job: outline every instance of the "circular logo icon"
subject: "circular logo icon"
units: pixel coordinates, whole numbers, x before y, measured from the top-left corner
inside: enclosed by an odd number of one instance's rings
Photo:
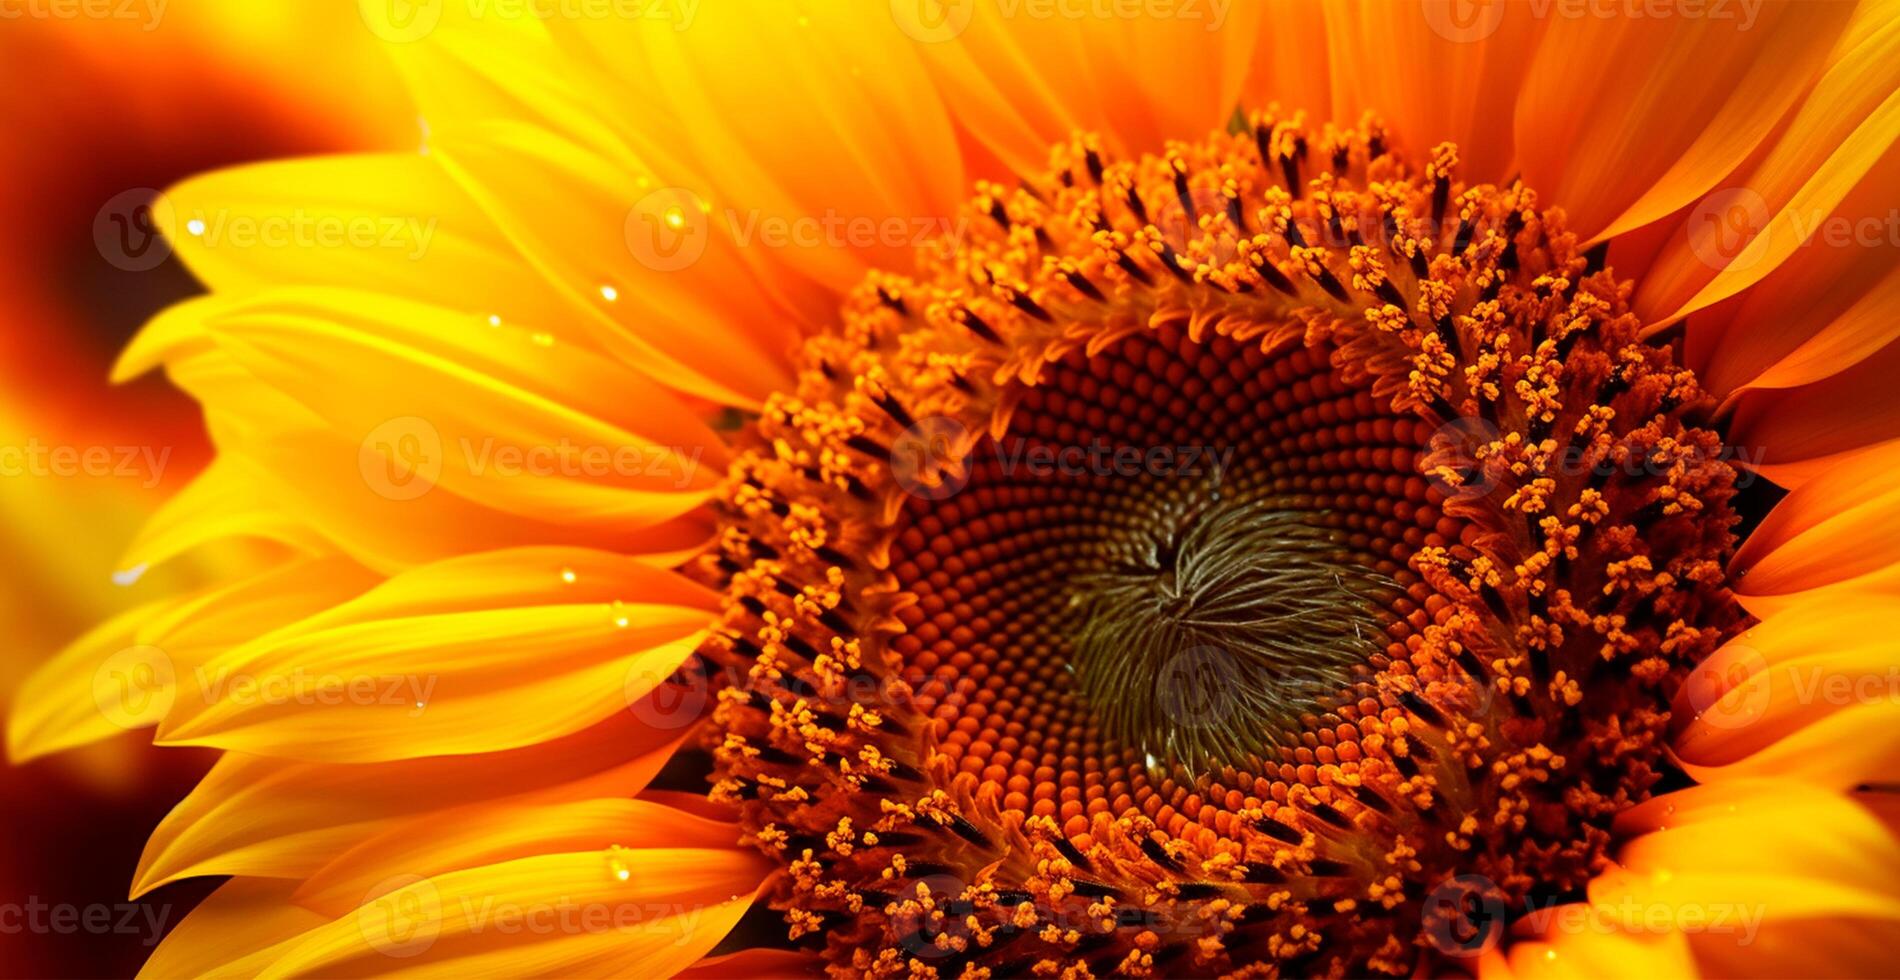
[[[1455,43],[1472,43],[1484,40],[1497,31],[1505,16],[1508,0],[1419,0],[1425,21],[1435,34]]]
[[[631,254],[643,265],[656,271],[671,272],[687,268],[699,260],[708,245],[710,207],[700,196],[685,188],[669,187],[645,195],[628,211],[623,228],[625,242]]]
[[[898,28],[914,40],[924,43],[941,43],[957,38],[969,25],[975,13],[975,0],[890,0],[891,15]]]
[[[890,452],[890,463],[894,478],[907,493],[925,500],[943,500],[960,492],[969,480],[969,470],[963,465],[962,454],[969,441],[969,430],[955,419],[945,416],[931,416],[917,421],[894,440]]]
[[[445,456],[440,432],[427,420],[412,415],[388,420],[371,430],[362,441],[359,452],[359,470],[365,482],[373,492],[390,500],[405,501],[421,497],[432,489],[440,478]]]
[[[1468,500],[1483,496],[1494,488],[1496,480],[1484,464],[1489,448],[1499,437],[1498,428],[1481,418],[1460,416],[1438,427],[1427,439],[1419,465],[1422,475],[1447,500]]]
[[[170,709],[176,698],[176,672],[174,663],[164,651],[152,645],[137,645],[120,650],[108,658],[95,670],[92,687],[95,705],[112,724],[127,729],[146,727],[158,723]]]
[[[1475,956],[1497,944],[1506,924],[1506,911],[1503,895],[1494,882],[1482,875],[1470,874],[1457,876],[1443,882],[1427,897],[1422,910],[1423,933],[1427,941],[1443,955],[1460,958]]]
[[[1771,237],[1768,232],[1772,214],[1764,198],[1746,186],[1719,190],[1703,198],[1690,213],[1686,229],[1692,251],[1704,263],[1717,270],[1731,269],[1745,270],[1759,263],[1767,253]]]
[[[441,896],[433,882],[421,875],[403,874],[385,879],[370,889],[355,915],[360,933],[371,947],[387,956],[405,958],[416,956],[428,950],[439,936],[442,928]]]
[[[921,910],[901,911],[898,919],[906,920],[898,931],[903,936],[898,942],[910,956],[926,961],[950,956],[960,948],[955,943],[940,941],[953,938],[960,933],[960,923],[956,917]],[[920,887],[930,895],[940,908],[945,903],[954,902],[966,894],[967,886],[963,880],[949,873],[937,873],[920,878],[904,890],[903,898],[916,898]]]
[[[1242,689],[1241,665],[1233,655],[1216,646],[1195,646],[1174,655],[1165,663],[1156,679],[1155,704],[1173,723],[1189,728],[1209,728],[1223,724],[1240,707],[1237,692]]]
[[[1232,225],[1224,222],[1212,226],[1217,230],[1210,233],[1201,226],[1201,216],[1227,214],[1228,202],[1219,191],[1205,187],[1191,188],[1186,204],[1177,196],[1170,195],[1156,211],[1153,222],[1163,241],[1184,259],[1190,258],[1215,264],[1224,264],[1233,260],[1239,250],[1236,232]]]
[[[1716,728],[1732,730],[1747,727],[1764,717],[1772,700],[1770,669],[1764,657],[1755,648],[1731,643],[1692,670],[1684,682],[1683,696],[1693,710],[1697,719]]]
[[[630,710],[643,723],[653,728],[668,731],[686,727],[700,719],[713,695],[712,664],[695,654],[673,672],[661,672],[638,660],[630,666],[623,683],[623,693]]]
[[[358,0],[359,14],[372,33],[381,40],[393,43],[408,43],[417,41],[429,35],[438,25],[442,16],[443,0]]]
[[[172,253],[171,237],[175,234],[175,215],[168,199],[157,190],[150,188],[135,188],[118,193],[105,202],[95,216],[92,229],[95,246],[100,255],[114,267],[126,272],[140,272],[152,269],[163,263]]]

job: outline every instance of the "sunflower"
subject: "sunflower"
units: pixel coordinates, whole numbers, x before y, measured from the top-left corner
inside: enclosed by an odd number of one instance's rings
[[[226,754],[151,836],[134,893],[198,874],[231,877],[156,950],[151,975],[269,973],[1032,975],[1879,972],[1900,926],[1891,619],[1900,464],[1891,225],[1900,30],[1892,4],[936,4],[776,4],[535,9],[364,6],[422,109],[422,152],[297,160],[207,175],[166,194],[179,252],[213,292],[157,316],[121,358],[122,378],[160,367],[201,403],[219,458],[134,541],[128,563],[154,564],[233,535],[274,541],[281,557],[247,576],[112,620],[63,654],[8,732],[18,758],[133,727]]]

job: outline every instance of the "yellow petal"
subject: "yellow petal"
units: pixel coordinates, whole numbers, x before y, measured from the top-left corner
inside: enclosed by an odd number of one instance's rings
[[[121,360],[121,377],[163,362],[173,381],[199,399],[219,454],[261,495],[367,565],[388,572],[452,555],[532,544],[585,544],[650,556],[663,564],[704,544],[710,528],[696,512],[657,524],[615,521],[583,512],[558,521],[536,511],[510,512],[472,502],[437,483],[444,470],[460,488],[476,487],[498,500],[516,492],[502,487],[514,483],[529,497],[534,483],[575,487],[594,484],[585,457],[540,455],[534,459],[576,472],[581,479],[542,480],[520,443],[507,443],[507,467],[497,455],[513,428],[481,434],[463,446],[422,416],[394,416],[364,432],[344,433],[301,402],[263,382],[212,341],[206,325],[228,306],[250,307],[264,300],[212,298],[176,306],[154,320]],[[596,486],[589,492],[596,498],[604,492],[630,504],[656,494]],[[565,425],[564,410],[544,403],[531,417],[548,425]],[[523,350],[538,347],[515,326],[476,328],[505,333]],[[677,464],[673,456],[641,450],[636,463]],[[617,373],[597,358],[595,368],[581,374]],[[617,414],[635,410],[639,402],[623,398]],[[491,392],[490,406],[505,402],[507,394]],[[554,373],[535,382],[545,386],[561,376]],[[691,502],[693,493],[664,494]],[[594,356],[571,351],[562,360]],[[450,414],[467,419],[469,405]],[[665,404],[667,395],[643,384]],[[466,333],[451,333],[435,341],[451,340]],[[637,376],[621,373],[622,386]]]
[[[556,801],[636,794],[659,772],[688,728],[658,728],[628,712],[563,739],[506,752],[354,765],[288,762],[267,757],[226,754],[188,797],[164,819],[149,838],[133,881],[134,896],[187,876],[228,874],[303,879],[352,847],[420,815],[487,800]]]
[[[1632,931],[1645,932],[1673,923],[1684,933],[1702,970],[1713,975],[1862,975],[1878,973],[1900,931],[1900,901],[1893,896],[1900,877],[1900,847],[1887,826],[1870,811],[1834,793],[1777,780],[1757,780],[1699,786],[1656,798],[1618,817],[1620,831],[1639,834],[1618,857],[1624,866],[1600,876],[1589,888],[1590,902]],[[1686,928],[1692,916],[1699,928]]]
[[[1731,561],[1730,576],[1744,605],[1760,617],[1787,606],[1793,596],[1823,588],[1845,588],[1884,593],[1900,583],[1900,441],[1851,454],[1792,490],[1747,538]]]
[[[735,849],[656,848],[547,854],[424,878],[397,877],[388,883],[399,886],[290,944],[261,976],[352,976],[366,973],[488,975],[672,975],[702,957],[738,922],[771,865],[754,851]]]
[[[337,430],[398,461],[404,436],[422,440],[431,457],[440,456],[432,478],[438,485],[471,500],[501,509],[557,519],[650,524],[688,511],[723,470],[724,446],[719,437],[665,393],[648,387],[648,397],[629,397],[643,386],[640,378],[586,351],[430,307],[354,293],[283,290],[253,302],[233,302],[206,320],[206,328],[242,368],[303,404]]]
[[[647,109],[652,93],[603,93],[589,87],[599,81],[553,42],[539,20],[487,17],[450,5],[426,39],[395,52],[429,126],[429,151],[484,210],[594,341],[661,382],[717,404],[753,407],[788,384],[788,357],[800,318],[829,318],[837,306],[831,292],[756,274],[722,222],[711,220],[714,193],[686,163],[664,106]],[[616,131],[615,120],[661,133]]]
[[[1844,789],[1869,782],[1883,782],[1900,764],[1900,684],[1900,640],[1892,607],[1854,595],[1797,602],[1735,638],[1693,671],[1676,698],[1679,733],[1672,744],[1685,769],[1702,782],[1776,776]]]
[[[445,873],[537,854],[605,849],[614,846],[634,848],[662,847],[721,848],[734,846],[742,833],[736,824],[714,821],[650,801],[620,798],[553,803],[494,803],[436,812],[400,824],[352,848],[312,875],[296,892],[296,903],[335,918],[357,907],[375,884],[397,872],[436,878]]]
[[[325,918],[290,902],[291,883],[266,879],[237,878],[225,883],[193,909],[164,939],[139,971],[141,980],[171,980],[184,977],[234,978],[255,976],[271,959],[272,949],[321,925]]]
[[[315,530],[291,517],[265,497],[257,485],[245,477],[240,463],[221,457],[213,460],[192,482],[160,506],[140,530],[120,561],[120,568],[149,568],[209,543],[230,538],[252,538],[275,541],[303,554],[317,554],[327,547]]]
[[[1517,156],[1525,180],[1546,201],[1565,208],[1571,228],[1587,239],[1605,239],[1663,218],[1709,191],[1757,148],[1818,72],[1853,10],[1852,4],[1803,3],[1732,9],[1729,17],[1556,17],[1551,21],[1525,81],[1515,116]]]
[[[657,106],[656,119],[729,120],[734,124],[672,126],[652,136],[668,139],[709,192],[714,220],[736,237],[758,242],[744,251],[763,275],[807,277],[840,294],[856,286],[871,268],[907,269],[929,233],[950,234],[950,221],[967,192],[955,131],[918,58],[919,45],[898,29],[886,11],[818,3],[704,4],[685,30],[661,20],[568,21],[552,27],[556,34],[579,34],[570,46],[638,67],[637,87],[623,90],[628,102]],[[800,236],[787,242],[777,238],[780,229]]]
[[[178,600],[166,600],[138,606],[91,629],[44,664],[22,685],[14,699],[7,725],[7,752],[10,760],[19,763],[158,723],[176,696],[177,665],[161,650],[137,644],[137,630],[177,604]]]
[[[543,548],[474,555],[404,572],[360,598],[212,657],[192,672],[196,695],[179,698],[159,729],[160,743],[200,745],[314,761],[363,762],[504,750],[569,735],[641,701],[691,654],[711,622],[716,596],[672,574],[619,555],[581,549]]]
[[[194,669],[208,657],[361,592],[373,583],[374,576],[343,558],[294,561],[215,588],[205,589],[138,607],[99,625],[42,666],[21,689],[9,722],[9,753],[19,762],[158,723],[183,698],[192,698]]]
[[[491,315],[541,331],[563,332],[570,315],[564,305],[516,253],[503,234],[435,161],[424,155],[391,153],[326,157],[255,164],[194,177],[164,193],[175,214],[176,251],[201,281],[218,293],[256,292],[291,285],[332,286],[423,302],[482,321]]]
[[[958,3],[924,0],[891,7],[900,29],[913,36],[956,120],[1016,174],[1036,174],[1046,165],[1050,146],[1081,130],[1093,131],[1124,153],[1159,152],[1167,140],[1195,138],[1222,127],[1237,105],[1266,12],[1262,4],[1182,6],[1168,12],[1132,5],[1111,16],[1010,16],[1017,11],[1004,0]],[[1322,38],[1315,33],[1302,39],[1317,48]]]
[[[1533,8],[1523,4],[1466,4],[1459,0],[1430,0],[1426,3],[1390,7],[1337,0],[1325,8],[1334,86],[1331,120],[1350,124],[1368,112],[1376,113],[1389,125],[1391,142],[1417,161],[1428,160],[1434,145],[1450,140],[1460,145],[1460,177],[1473,183],[1502,181],[1510,176],[1513,158],[1512,111],[1547,19],[1534,16]],[[1271,38],[1280,19],[1276,12],[1267,30]]]
[[[1849,222],[1887,216],[1893,170],[1872,171],[1885,158],[1891,161],[1894,140],[1900,133],[1900,27],[1893,2],[1862,3],[1820,79],[1758,163],[1732,176],[1689,212],[1643,279],[1633,303],[1645,320],[1659,327],[1711,306],[1765,280],[1782,280],[1778,294],[1794,291],[1835,310],[1859,294],[1844,279],[1869,277],[1887,264],[1866,261],[1876,249],[1832,246],[1813,237],[1830,217]],[[1775,303],[1756,311],[1735,311],[1697,319],[1690,330],[1732,338],[1745,352],[1735,359],[1762,361],[1762,348],[1787,350],[1799,324],[1811,331],[1826,320],[1793,308],[1798,324],[1785,326],[1765,316]],[[1715,373],[1720,391],[1746,368],[1722,365]],[[1818,298],[1809,286],[1818,280],[1836,284]],[[1846,270],[1866,266],[1857,276]]]

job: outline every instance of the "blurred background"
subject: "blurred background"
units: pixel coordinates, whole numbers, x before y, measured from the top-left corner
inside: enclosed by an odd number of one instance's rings
[[[274,157],[416,145],[417,127],[405,95],[353,3],[286,4],[245,0],[0,0],[0,401],[0,609],[7,641],[0,645],[0,714],[30,670],[109,615],[209,576],[212,568],[178,561],[145,577],[120,569],[119,556],[147,513],[188,482],[209,458],[196,408],[158,376],[116,388],[105,381],[116,352],[150,315],[200,288],[155,235],[145,206],[160,189],[196,172]],[[130,878],[148,831],[190,788],[211,757],[177,750],[154,751],[145,732],[15,767],[0,764],[0,977],[122,977],[136,972],[160,929],[174,925],[216,881],[183,882],[128,903]]]

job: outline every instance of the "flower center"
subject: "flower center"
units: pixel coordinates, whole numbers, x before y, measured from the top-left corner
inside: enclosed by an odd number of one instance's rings
[[[1262,963],[1293,973],[1408,973],[1477,949],[1468,909],[1578,888],[1606,861],[1610,820],[1660,779],[1668,704],[1684,672],[1739,624],[1721,575],[1731,541],[1733,477],[1716,436],[1690,422],[1707,400],[1665,349],[1641,343],[1621,285],[1523,187],[1461,186],[1450,146],[1417,171],[1388,152],[1377,124],[1309,133],[1302,120],[1258,116],[1236,131],[1140,160],[1112,161],[1089,139],[1056,148],[1050,175],[1012,191],[980,186],[969,235],[922,259],[915,278],[876,275],[847,305],[841,327],[807,344],[798,391],[774,397],[757,423],[725,493],[725,535],[703,570],[728,591],[725,622],[689,678],[720,677],[714,797],[739,804],[750,840],[787,862],[771,903],[843,972],[1012,975],[1084,964],[1095,973],[1216,974]]]

